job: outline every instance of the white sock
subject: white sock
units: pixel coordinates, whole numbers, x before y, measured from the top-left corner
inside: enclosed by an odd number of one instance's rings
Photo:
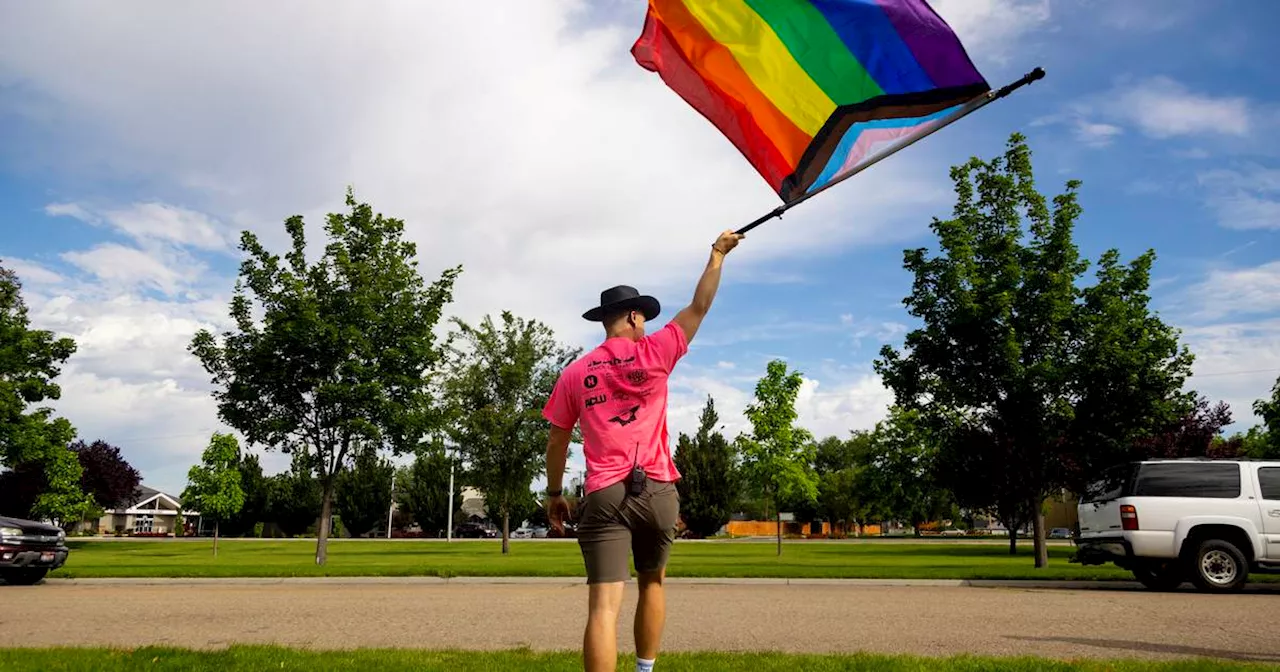
[[[636,672],[652,672],[654,667],[655,660],[650,659],[650,660],[641,659],[637,658],[636,665]]]

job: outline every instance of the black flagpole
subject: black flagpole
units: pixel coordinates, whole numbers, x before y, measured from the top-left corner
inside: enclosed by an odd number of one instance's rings
[[[999,89],[985,93],[964,104],[962,107],[904,143],[899,144],[867,161],[851,171],[813,191],[780,206],[736,231],[739,234],[743,234],[776,217],[780,218],[786,211],[866,169],[903,149],[993,102],[1007,96],[1014,91],[1044,77],[1046,72],[1038,66],[1018,80]]]

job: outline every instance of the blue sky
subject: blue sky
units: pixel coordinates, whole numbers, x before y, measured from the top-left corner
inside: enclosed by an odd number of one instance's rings
[[[506,308],[550,323],[566,341],[590,347],[599,335],[578,317],[604,287],[624,282],[659,295],[669,316],[687,301],[711,240],[777,205],[767,187],[724,138],[627,54],[643,19],[643,2],[506,3],[485,8],[338,3],[322,15],[290,2],[264,8],[242,1],[194,9],[114,2],[110,10],[66,2],[6,4],[0,35],[0,260],[21,272],[36,325],[74,336],[81,345],[63,377],[65,396],[58,406],[86,438],[116,442],[152,486],[179,491],[210,432],[219,429],[204,373],[184,350],[196,328],[222,326],[236,268],[238,231],[249,227],[279,245],[283,218],[302,213],[313,223],[339,207],[347,184],[382,212],[405,218],[428,275],[460,262],[465,267],[452,313],[471,319]],[[714,394],[729,432],[743,429],[742,409],[768,358],[783,356],[806,374],[801,420],[821,435],[874,425],[890,397],[870,368],[882,343],[898,343],[911,322],[900,303],[912,280],[900,267],[904,247],[933,246],[927,223],[952,208],[948,168],[972,155],[995,157],[1012,130],[1029,136],[1041,190],[1055,194],[1069,178],[1083,180],[1077,242],[1090,259],[1115,246],[1126,259],[1155,248],[1153,303],[1198,355],[1194,388],[1232,405],[1239,428],[1255,422],[1249,407],[1280,375],[1280,75],[1272,66],[1280,52],[1266,28],[1280,21],[1280,7],[1262,2],[939,0],[933,5],[951,23],[990,82],[997,87],[1040,65],[1049,75],[753,232],[730,259],[713,313],[672,385],[672,431],[692,431],[704,396]]]

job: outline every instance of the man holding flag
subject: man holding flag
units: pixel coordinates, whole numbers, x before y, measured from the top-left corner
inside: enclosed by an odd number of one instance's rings
[[[616,668],[616,622],[627,577],[627,548],[633,551],[641,589],[635,628],[639,672],[652,670],[665,618],[662,579],[680,508],[666,425],[667,379],[707,313],[717,289],[722,260],[746,232],[846,180],[882,160],[1044,76],[1040,68],[995,91],[970,59],[960,39],[925,0],[649,0],[643,30],[631,51],[638,65],[652,72],[726,137],[767,183],[783,204],[738,230],[720,235],[691,303],[655,334],[645,336],[645,324],[659,315],[658,301],[623,285],[602,292],[600,305],[583,316],[604,323],[606,340],[563,372],[542,413],[553,425],[547,449],[548,517],[559,530],[569,509],[560,492],[571,429],[581,421],[588,472],[579,536],[590,586],[589,616],[584,641],[584,662],[588,672]]]
[[[660,302],[624,285],[602,291],[599,304],[586,312],[583,318],[602,323],[606,340],[563,370],[542,412],[552,426],[547,448],[547,512],[554,529],[561,532],[569,509],[561,489],[572,428],[581,425],[587,471],[578,537],[586,568],[589,591],[588,619],[584,637],[584,666],[590,672],[616,669],[617,654],[616,630],[625,584],[629,577],[628,552],[633,553],[639,586],[639,599],[634,626],[638,672],[652,672],[665,621],[664,570],[678,523],[679,497],[674,483],[680,476],[673,462],[666,420],[669,376],[708,313],[719,285],[723,260],[744,236],[726,230],[716,240],[690,303],[656,333],[646,335],[646,323],[660,315]]]

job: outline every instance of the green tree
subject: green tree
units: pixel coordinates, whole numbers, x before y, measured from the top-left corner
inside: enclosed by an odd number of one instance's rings
[[[752,425],[752,433],[738,437],[739,451],[743,458],[743,474],[773,508],[777,525],[777,555],[782,554],[782,532],[780,502],[801,500],[809,503],[817,498],[817,478],[811,467],[814,450],[811,433],[795,424],[798,416],[795,404],[803,380],[800,371],[789,372],[785,361],[773,360],[767,366],[766,374],[756,384],[754,402],[747,407],[745,414]]]
[[[1073,241],[1073,230],[1081,209],[1077,201],[1078,180],[1067,181],[1065,192],[1053,198],[1052,206],[1035,188],[1030,151],[1021,135],[1014,133],[1003,156],[987,162],[975,158],[951,170],[958,197],[952,219],[932,222],[941,252],[931,259],[924,248],[905,251],[904,266],[915,276],[912,292],[903,302],[923,324],[906,336],[903,354],[886,345],[875,365],[903,409],[920,411],[922,424],[938,439],[940,472],[962,505],[974,510],[995,510],[1011,531],[1026,519],[1034,522],[1036,567],[1048,563],[1041,503],[1049,496],[1132,454],[1135,440],[1165,428],[1186,412],[1191,397],[1181,391],[1192,356],[1178,345],[1177,333],[1149,311],[1146,292],[1154,253],[1149,251],[1125,266],[1114,249],[1101,256],[1095,285],[1081,289],[1077,281],[1087,268]],[[1029,222],[1029,241],[1023,231],[1023,217]]]
[[[581,352],[558,344],[551,329],[536,320],[524,320],[505,310],[498,325],[488,315],[475,327],[455,317],[447,376],[444,383],[446,401],[451,414],[448,432],[466,464],[466,482],[483,491],[489,515],[502,520],[502,553],[509,553],[509,528],[511,515],[522,508],[533,481],[543,470],[549,427],[540,414],[561,370]]]
[[[867,470],[872,444],[870,432],[858,431],[846,440],[831,435],[815,445],[814,469],[819,478],[817,503],[821,515],[832,524],[832,532],[847,533],[850,524],[862,519],[870,510],[870,493],[866,486]]]
[[[11,269],[0,267],[0,468],[16,469],[20,466],[42,473],[44,482],[28,513],[33,518],[47,518],[62,526],[78,521],[94,504],[80,485],[82,470],[76,454],[67,448],[76,431],[67,420],[53,415],[53,409],[41,404],[61,399],[61,387],[54,381],[61,372],[61,367],[77,348],[71,338],[56,338],[52,331],[32,329],[19,278]]]
[[[869,483],[890,515],[911,524],[916,536],[920,536],[922,523],[939,520],[953,510],[952,495],[937,481],[937,443],[922,423],[920,411],[891,407],[888,417],[877,424],[871,438],[869,449],[870,455],[865,482]]]
[[[1251,428],[1243,437],[1243,452],[1250,457],[1261,459],[1280,459],[1280,376],[1273,385],[1271,399],[1259,399],[1253,403],[1253,410],[1262,420],[1262,424]]]
[[[240,453],[238,441],[230,434],[214,433],[207,448],[203,451],[201,464],[193,466],[188,472],[188,484],[182,495],[184,509],[196,509],[203,516],[211,518],[215,521],[213,553],[217,557],[220,522],[233,516],[242,508],[245,499],[239,471]]]
[[[335,491],[335,508],[346,530],[353,536],[362,536],[373,531],[386,522],[392,498],[392,481],[395,469],[389,461],[378,456],[375,450],[364,448],[357,451],[351,467],[338,473]]]
[[[222,529],[227,531],[226,536],[248,536],[254,534],[257,526],[267,520],[270,489],[269,479],[264,475],[259,456],[247,450],[242,450],[238,469],[241,479],[241,487],[245,497],[244,505],[237,513],[222,522]]]
[[[267,478],[267,506],[263,522],[273,522],[286,537],[292,537],[306,533],[309,528],[318,523],[318,512],[321,508],[322,489],[314,475],[315,470],[306,454],[295,453],[289,470]]]
[[[681,477],[677,484],[680,497],[681,514],[687,527],[694,535],[705,538],[714,534],[730,520],[740,494],[740,478],[734,446],[717,430],[718,416],[712,398],[709,394],[700,417],[700,428],[692,438],[682,433],[678,437],[674,460]]]
[[[213,378],[220,418],[256,445],[309,455],[322,491],[315,563],[325,564],[336,476],[357,444],[376,446],[398,453],[411,451],[442,421],[430,399],[429,374],[438,364],[441,354],[435,331],[443,306],[451,300],[453,284],[461,268],[450,269],[428,287],[416,268],[417,246],[403,239],[404,222],[377,214],[347,191],[348,213],[329,215],[324,228],[329,240],[320,259],[309,265],[303,218],[294,215],[284,224],[293,246],[283,259],[267,251],[252,232],[242,232],[241,248],[246,254],[230,309],[236,327],[222,335],[221,344],[208,330],[199,331],[190,348]]]
[[[450,512],[458,512],[462,503],[461,489],[455,485],[451,498],[449,492],[450,458],[443,447],[427,444],[420,450],[412,464],[399,470],[396,481],[396,500],[400,509],[409,514],[427,536],[440,536],[446,529]]]

